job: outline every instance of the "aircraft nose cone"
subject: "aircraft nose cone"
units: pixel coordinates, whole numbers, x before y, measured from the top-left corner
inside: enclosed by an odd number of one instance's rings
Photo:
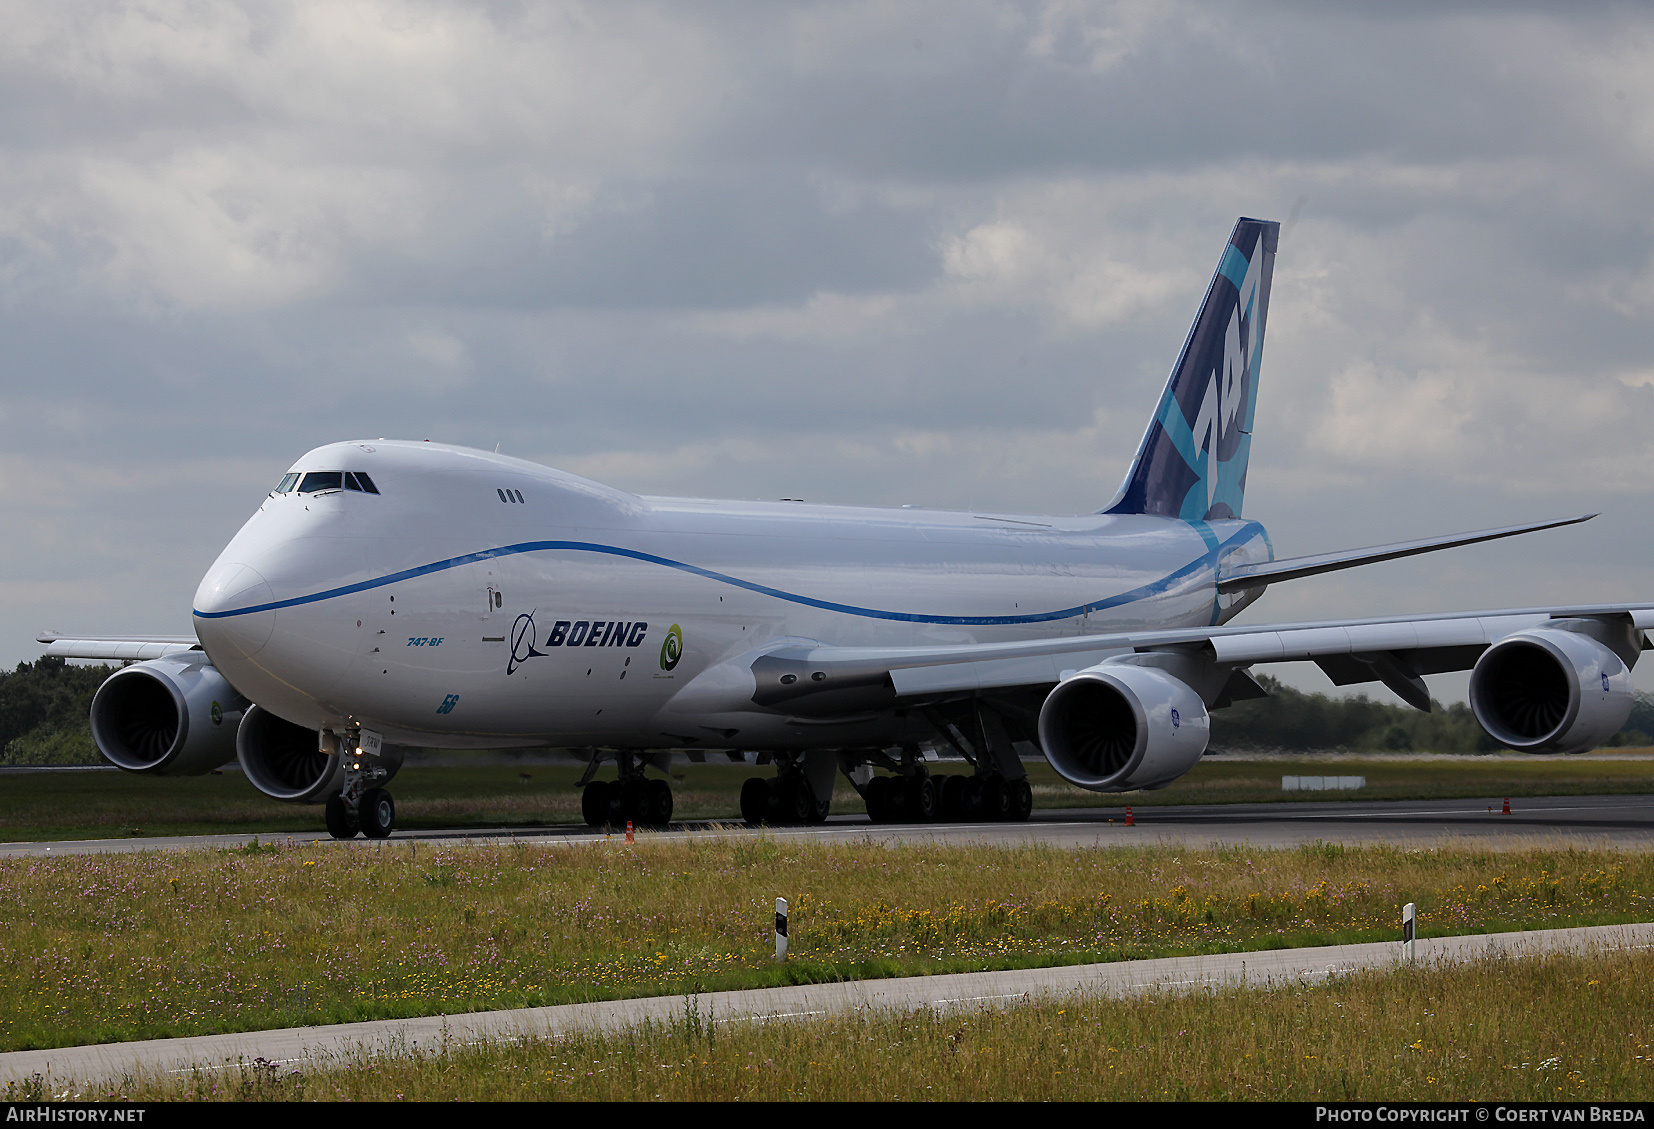
[[[198,637],[214,662],[252,657],[268,643],[274,629],[276,612],[268,606],[274,599],[271,587],[261,574],[250,566],[240,562],[219,560],[209,571],[200,584],[194,600],[194,618]]]

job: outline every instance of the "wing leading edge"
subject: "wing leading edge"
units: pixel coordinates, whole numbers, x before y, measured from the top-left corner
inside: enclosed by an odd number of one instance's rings
[[[42,632],[36,641],[46,645],[44,657],[75,659],[134,661],[153,659],[180,652],[202,649],[195,636],[107,636],[95,638],[75,638],[65,637],[53,632]]]

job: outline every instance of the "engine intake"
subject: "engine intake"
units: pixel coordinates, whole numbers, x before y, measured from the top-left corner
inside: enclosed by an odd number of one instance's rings
[[[1471,673],[1469,699],[1478,721],[1493,738],[1511,748],[1532,753],[1581,752],[1597,746],[1624,727],[1634,701],[1628,666],[1615,651],[1584,632],[1557,628],[1537,628],[1507,637],[1485,651]]]
[[[1209,737],[1209,714],[1199,694],[1188,684],[1159,669],[1116,662],[1107,662],[1078,672],[1059,684],[1047,697],[1040,714],[1038,727],[1042,749],[1055,770],[1072,783],[1094,791],[1122,791],[1162,787],[1190,770],[1203,754]]]
[[[89,718],[94,742],[104,758],[125,771],[161,775],[199,775],[210,771],[235,757],[235,733],[248,702],[207,662],[204,654],[189,652],[184,657],[155,659],[129,666],[111,675],[94,695]]]
[[[330,735],[289,722],[261,707],[255,706],[246,712],[236,736],[236,755],[249,781],[263,793],[275,799],[292,802],[314,802],[323,800],[342,787],[343,765],[337,740]]]

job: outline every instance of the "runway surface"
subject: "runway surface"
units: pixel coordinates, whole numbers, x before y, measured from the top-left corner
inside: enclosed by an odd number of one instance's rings
[[[1198,991],[1241,985],[1296,985],[1363,969],[1392,967],[1401,960],[1399,942],[1169,958],[1067,967],[876,980],[578,1004],[452,1016],[370,1022],[0,1054],[0,1083],[41,1075],[55,1086],[107,1086],[127,1076],[242,1069],[261,1059],[282,1069],[309,1068],[371,1055],[531,1037],[551,1037],[579,1030],[618,1031],[646,1022],[673,1025],[692,1013],[703,1021],[730,1023],[799,1019],[860,1009],[902,1010],[1001,1007],[1032,999],[1069,997],[1080,993],[1120,998],[1157,990]],[[1416,942],[1415,961],[1428,966],[1467,962],[1493,952],[1525,957],[1550,952],[1654,947],[1654,924],[1637,924],[1430,939]]]
[[[977,844],[1040,843],[1058,847],[1088,847],[1154,843],[1288,846],[1311,842],[1382,843],[1411,847],[1475,840],[1479,846],[1503,850],[1557,842],[1572,846],[1647,849],[1654,844],[1654,796],[1573,796],[1515,798],[1510,815],[1502,814],[1503,796],[1471,800],[1294,802],[1137,808],[1135,827],[1125,827],[1120,808],[1037,809],[1028,823],[873,824],[861,815],[836,816],[820,826],[752,829],[739,823],[687,822],[639,835],[660,839],[711,834],[740,835],[764,834],[788,839]],[[230,835],[155,837],[0,844],[0,857],[41,856],[165,849],[238,847],[256,837],[249,832]],[[573,825],[561,827],[396,832],[393,841],[578,843],[607,838],[606,833]],[[318,829],[316,835],[262,834],[261,840],[334,843]]]

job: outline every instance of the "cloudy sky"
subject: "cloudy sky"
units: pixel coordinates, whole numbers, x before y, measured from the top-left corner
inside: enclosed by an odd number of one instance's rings
[[[289,463],[316,444],[360,436],[431,437],[543,461],[641,492],[1050,512],[1096,510],[1113,495],[1236,215],[1283,220],[1246,506],[1285,556],[1595,510],[1587,526],[1274,588],[1249,621],[1654,597],[1654,14],[1633,5],[1426,4],[848,3],[35,2],[0,1],[0,661],[34,658],[36,631],[183,633],[199,576]]]

